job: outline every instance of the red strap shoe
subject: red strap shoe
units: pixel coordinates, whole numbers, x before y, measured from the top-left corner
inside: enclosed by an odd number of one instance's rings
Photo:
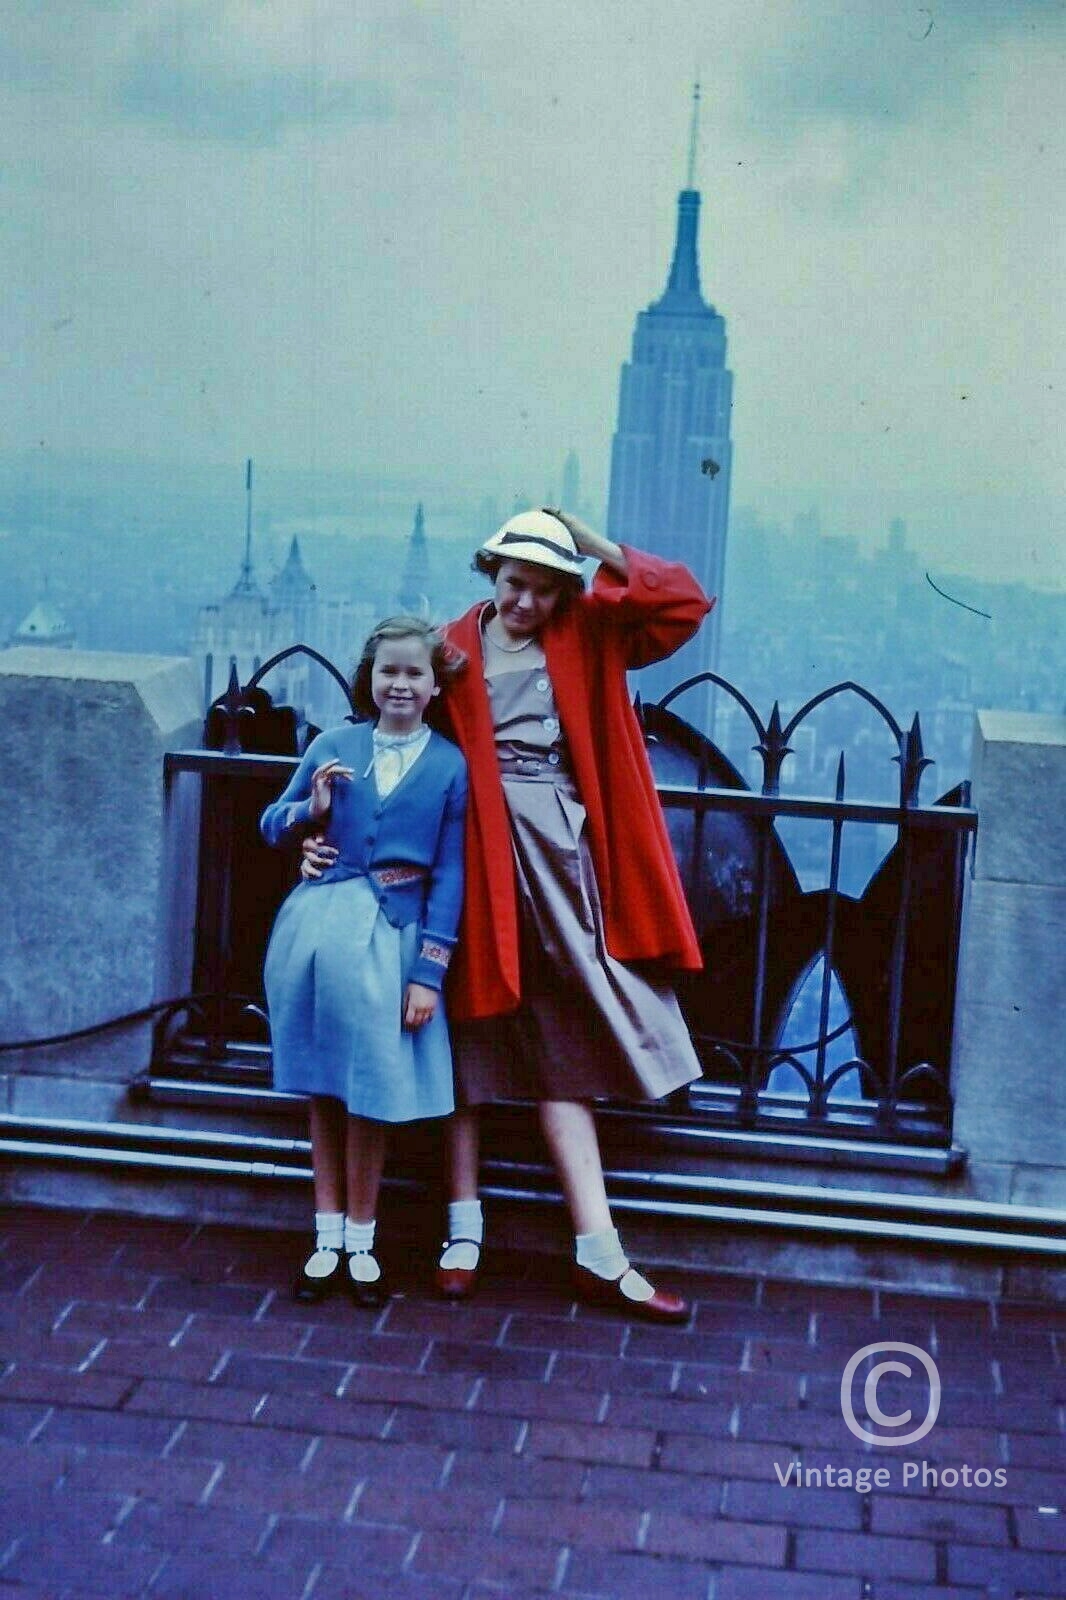
[[[444,1240],[441,1249],[441,1257],[453,1244],[466,1243],[473,1245],[478,1252],[477,1264],[471,1269],[448,1267],[438,1264],[435,1275],[435,1282],[438,1293],[444,1298],[450,1300],[462,1300],[470,1297],[476,1288],[481,1266],[481,1254],[482,1246],[479,1241],[461,1238]]]
[[[680,1324],[689,1321],[690,1304],[682,1297],[663,1290],[656,1290],[650,1298],[642,1300],[630,1299],[620,1287],[631,1267],[616,1280],[603,1279],[575,1262],[572,1266],[574,1287],[579,1298],[586,1303],[611,1309],[627,1317],[667,1324]]]

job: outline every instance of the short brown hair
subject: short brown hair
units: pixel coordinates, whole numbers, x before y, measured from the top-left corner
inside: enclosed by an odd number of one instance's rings
[[[379,711],[373,700],[371,689],[372,670],[378,649],[383,642],[414,638],[423,644],[429,656],[435,682],[441,686],[465,667],[465,655],[446,640],[440,628],[422,618],[401,614],[386,618],[376,624],[367,638],[351,678],[351,697],[355,709],[367,718],[376,719]]]

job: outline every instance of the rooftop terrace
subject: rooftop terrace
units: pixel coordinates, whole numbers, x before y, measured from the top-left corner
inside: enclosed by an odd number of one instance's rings
[[[482,1180],[492,1242],[486,1283],[472,1305],[442,1305],[425,1287],[436,1236],[440,1155],[432,1139],[398,1139],[380,1217],[397,1293],[376,1318],[338,1302],[310,1311],[286,1296],[312,1206],[301,1110],[274,1092],[256,998],[263,937],[291,866],[253,859],[259,755],[201,751],[198,690],[186,661],[31,650],[0,652],[0,716],[23,734],[0,778],[11,816],[51,773],[29,846],[10,851],[0,926],[0,1445],[0,1596],[398,1600],[657,1596],[768,1600],[1063,1600],[1066,1251],[1066,857],[1066,719],[980,714],[973,747],[974,807],[916,803],[924,757],[917,724],[898,726],[899,806],[847,801],[842,759],[834,798],[781,796],[776,782],[788,737],[775,712],[761,727],[762,793],[725,782],[710,753],[662,720],[647,722],[686,882],[712,960],[691,1014],[708,1075],[684,1102],[647,1113],[604,1107],[600,1119],[612,1202],[633,1254],[696,1303],[685,1329],[632,1324],[576,1307],[566,1284],[564,1208],[527,1111],[502,1106],[487,1121]],[[851,1384],[858,1432],[842,1412],[842,1377],[853,1353],[900,1342],[935,1362],[944,1391],[934,1427],[905,1451],[863,1438],[875,1408],[926,1415],[930,1388],[890,1373],[867,1395],[869,1352]],[[822,829],[829,871],[823,890],[802,886],[778,847],[795,819]],[[889,852],[860,896],[838,877],[842,839],[887,828]],[[829,965],[849,993],[858,1048],[844,1075],[829,1059]],[[822,951],[821,1006],[792,1045],[782,1032],[795,983]]]
[[[573,1304],[558,1260],[493,1254],[477,1300],[450,1306],[429,1297],[423,1260],[392,1261],[397,1294],[380,1314],[359,1313],[344,1302],[297,1308],[284,1292],[303,1237],[116,1215],[12,1207],[0,1213],[0,1595],[51,1600],[140,1595],[150,1600],[500,1600],[612,1600],[660,1594],[682,1600],[1033,1600],[1065,1594],[1066,1309],[1008,1300],[965,1300],[727,1275],[675,1275],[696,1301],[692,1324],[679,1330],[632,1324]],[[933,1353],[944,1385],[939,1421],[911,1456],[862,1446],[844,1426],[840,1396],[842,1367],[857,1348],[892,1338]],[[825,1470],[885,1469],[890,1483],[863,1493],[827,1484]],[[998,1488],[942,1483],[964,1466],[1003,1478]],[[780,1486],[792,1461],[824,1473],[820,1487]]]

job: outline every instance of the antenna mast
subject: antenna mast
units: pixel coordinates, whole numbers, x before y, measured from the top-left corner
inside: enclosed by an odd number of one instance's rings
[[[701,93],[698,79],[693,86],[693,102],[689,146],[686,188],[691,192],[695,187],[695,173],[698,143],[699,123],[699,113]]]
[[[252,459],[248,458],[246,464],[246,532],[244,558],[242,568],[242,581],[245,587],[250,587],[252,578],[251,549],[252,519]]]

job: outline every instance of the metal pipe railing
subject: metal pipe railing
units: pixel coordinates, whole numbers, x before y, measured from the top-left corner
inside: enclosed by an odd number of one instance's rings
[[[986,1250],[1046,1258],[1066,1257],[1066,1212],[967,1199],[726,1178],[702,1174],[672,1174],[606,1166],[605,1177],[614,1211],[707,1223],[735,1223],[771,1230]],[[0,1153],[19,1160],[221,1180],[311,1184],[308,1141],[132,1124],[97,1124],[74,1119],[49,1119],[0,1115]],[[495,1158],[484,1163],[480,1193],[489,1200],[556,1206],[564,1204],[550,1167]],[[426,1182],[406,1174],[389,1174],[388,1185],[407,1191],[425,1191]]]

